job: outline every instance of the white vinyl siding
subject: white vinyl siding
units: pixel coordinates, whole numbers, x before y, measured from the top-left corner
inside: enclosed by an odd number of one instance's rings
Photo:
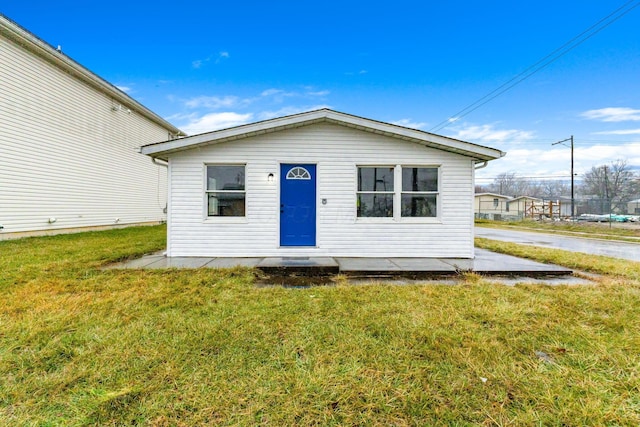
[[[0,234],[27,231],[43,231],[57,229],[160,221],[165,219],[167,167],[155,165],[148,157],[136,152],[139,145],[168,140],[168,130],[144,117],[135,111],[113,110],[119,103],[75,77],[8,40],[0,36],[0,154],[0,224],[4,227]]]
[[[468,157],[385,136],[328,123],[321,123],[173,153],[170,157],[170,217],[169,256],[343,256],[372,257],[380,256],[473,258],[473,160]],[[357,165],[413,165],[439,165],[438,218],[417,218],[411,222],[407,218],[363,221],[356,216]],[[279,248],[279,167],[281,163],[317,164],[317,248]],[[246,217],[242,223],[216,223],[202,217],[204,198],[203,164],[223,164],[246,164]],[[275,174],[274,182],[269,182],[268,175]],[[395,185],[401,185],[397,177]]]

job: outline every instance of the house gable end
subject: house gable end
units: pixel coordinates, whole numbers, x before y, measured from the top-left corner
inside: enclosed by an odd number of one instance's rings
[[[212,132],[185,138],[153,144],[141,147],[141,153],[165,160],[173,153],[223,142],[233,141],[263,134],[283,131],[324,122],[403,140],[412,142],[425,146],[466,156],[479,161],[486,161],[501,157],[505,154],[498,150],[421,131],[341,113],[332,110],[322,109],[296,115],[279,118]]]

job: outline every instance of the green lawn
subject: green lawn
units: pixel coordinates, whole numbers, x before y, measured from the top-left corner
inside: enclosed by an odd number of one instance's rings
[[[100,265],[163,248],[164,227],[146,227],[0,242],[0,425],[129,425],[186,426],[211,424],[230,425],[640,425],[640,284],[635,274],[640,264],[630,262],[623,273],[609,272],[594,286],[553,287],[522,284],[509,288],[469,274],[459,285],[339,285],[299,289],[254,286],[254,272],[250,269],[137,271],[99,270]]]

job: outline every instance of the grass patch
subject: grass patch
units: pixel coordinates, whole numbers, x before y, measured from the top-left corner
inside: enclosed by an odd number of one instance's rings
[[[568,235],[584,235],[594,237],[601,239],[616,240],[636,242],[640,239],[640,224],[634,223],[613,223],[611,228],[608,224],[600,223],[577,222],[539,221],[528,220],[514,221],[496,221],[480,219],[476,219],[475,224],[479,226],[493,228],[514,228]]]
[[[0,242],[3,266],[0,314],[0,425],[259,425],[637,425],[640,421],[640,335],[636,307],[640,306],[640,286],[623,276],[589,287],[497,286],[475,275],[467,275],[462,285],[398,286],[383,285],[353,286],[345,285],[292,289],[255,286],[255,275],[251,269],[209,270],[98,270],[107,262],[155,250],[163,245],[163,227],[140,228]]]

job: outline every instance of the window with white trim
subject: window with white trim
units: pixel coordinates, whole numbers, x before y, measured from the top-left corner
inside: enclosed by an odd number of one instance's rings
[[[438,216],[439,180],[439,167],[411,166],[358,166],[357,171],[358,176],[357,191],[357,217],[399,218],[433,218]],[[396,179],[401,180],[401,185],[393,185]]]
[[[229,216],[234,217],[241,217],[245,216],[245,201],[246,197],[245,184],[245,165],[206,165],[206,185],[207,217]]]
[[[394,179],[394,167],[358,167],[357,209],[357,217],[393,217]]]
[[[438,168],[430,167],[410,167],[402,166],[401,217],[437,217],[438,184]]]

